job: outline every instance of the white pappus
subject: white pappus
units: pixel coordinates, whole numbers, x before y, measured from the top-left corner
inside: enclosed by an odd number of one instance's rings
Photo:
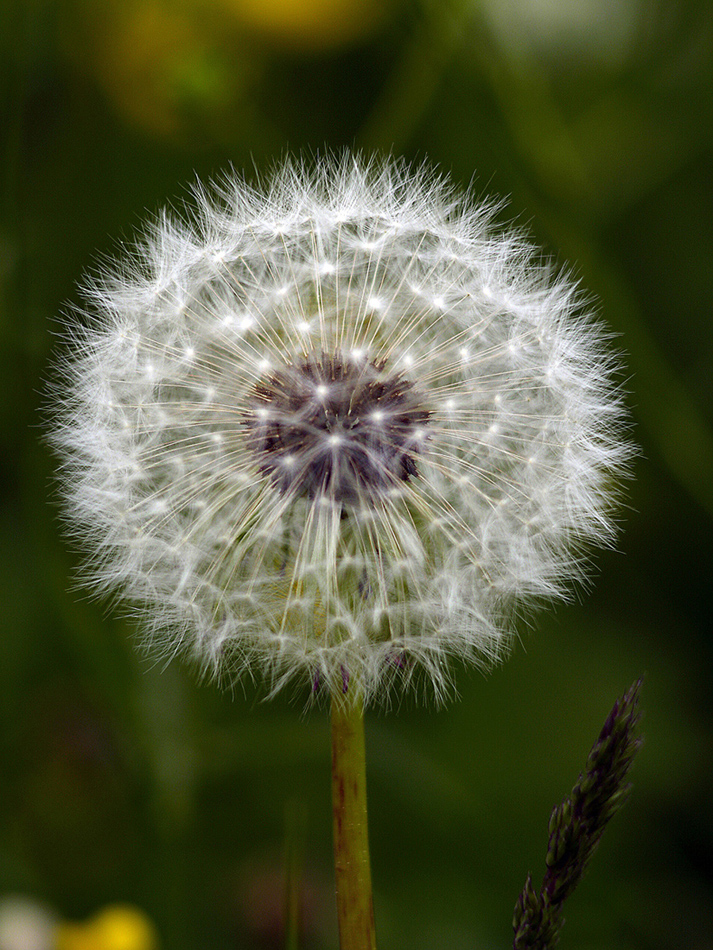
[[[299,674],[320,690],[341,693],[353,679],[368,703],[422,671],[439,699],[447,691],[451,656],[486,666],[503,655],[511,638],[513,611],[567,592],[582,572],[589,546],[612,541],[612,491],[631,453],[623,434],[626,420],[604,331],[583,311],[575,285],[545,262],[519,234],[494,228],[492,207],[459,195],[435,173],[391,160],[369,162],[347,155],[306,164],[286,160],[265,183],[253,187],[231,173],[211,194],[196,188],[197,211],[187,224],[163,215],[149,228],[133,255],[87,284],[88,313],[71,319],[56,391],[53,441],[61,452],[66,520],[87,551],[87,578],[98,590],[116,592],[139,610],[147,640],[164,654],[189,653],[208,671],[227,676],[262,672],[273,690]]]

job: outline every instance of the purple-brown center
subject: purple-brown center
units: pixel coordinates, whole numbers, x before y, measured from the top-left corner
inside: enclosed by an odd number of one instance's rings
[[[249,430],[248,442],[262,472],[269,475],[281,491],[309,497],[325,496],[347,505],[367,502],[418,475],[416,460],[423,447],[430,413],[413,384],[400,373],[389,370],[386,361],[345,361],[339,353],[308,358],[274,371],[256,385],[249,398],[245,419]]]

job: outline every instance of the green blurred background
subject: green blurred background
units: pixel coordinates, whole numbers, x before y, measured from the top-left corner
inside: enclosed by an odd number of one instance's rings
[[[117,253],[148,213],[187,196],[187,185],[235,166],[251,176],[287,152],[352,146],[430,160],[478,194],[507,197],[502,219],[524,225],[557,261],[571,263],[625,352],[635,439],[642,449],[623,511],[619,549],[596,557],[596,582],[576,603],[537,615],[506,664],[486,677],[458,668],[459,700],[439,712],[410,702],[367,720],[373,869],[378,934],[383,950],[486,950],[511,946],[511,910],[529,869],[541,880],[550,808],[569,791],[614,699],[644,672],[645,744],[634,769],[635,794],[609,830],[587,877],[569,904],[561,946],[588,950],[705,950],[713,946],[710,866],[713,855],[711,640],[713,541],[713,175],[713,7],[705,0],[29,0],[0,4],[0,202],[0,485],[0,894],[20,893],[47,903],[64,919],[85,919],[110,902],[131,901],[153,919],[165,950],[283,947],[284,867],[301,868],[304,950],[336,947],[331,868],[328,719],[324,708],[303,712],[304,696],[264,703],[259,683],[224,694],[177,663],[163,670],[134,651],[131,627],[107,607],[71,589],[78,559],[61,537],[53,481],[54,460],[42,441],[46,380],[61,343],[59,313],[81,302],[75,284],[101,255]]]

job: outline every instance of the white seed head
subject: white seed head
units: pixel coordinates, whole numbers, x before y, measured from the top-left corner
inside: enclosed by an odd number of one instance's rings
[[[601,330],[581,311],[575,287],[541,260],[519,235],[494,230],[491,208],[457,196],[434,174],[393,162],[367,163],[348,157],[320,162],[315,170],[286,162],[260,191],[231,176],[213,198],[198,189],[198,213],[188,225],[160,217],[130,262],[88,286],[89,318],[72,322],[53,439],[62,452],[68,521],[87,548],[88,575],[97,589],[116,591],[140,609],[148,639],[167,655],[186,651],[219,675],[263,670],[275,690],[299,673],[321,689],[341,693],[352,680],[373,701],[394,681],[408,683],[419,669],[440,698],[448,685],[448,659],[456,656],[485,666],[502,656],[510,640],[512,611],[564,593],[581,574],[589,544],[610,542],[612,483],[628,459],[621,399],[611,380],[615,366]]]

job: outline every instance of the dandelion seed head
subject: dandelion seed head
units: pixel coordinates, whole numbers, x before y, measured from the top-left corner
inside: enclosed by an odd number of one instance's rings
[[[147,641],[166,655],[191,653],[207,671],[228,677],[262,670],[274,691],[299,675],[316,690],[341,695],[356,682],[368,702],[384,696],[390,685],[414,683],[420,670],[438,699],[449,689],[449,660],[456,657],[486,667],[503,656],[511,640],[513,612],[564,594],[583,573],[590,545],[611,543],[613,488],[631,453],[623,437],[625,418],[604,331],[584,312],[571,281],[554,273],[518,234],[497,232],[490,207],[456,195],[445,180],[396,162],[368,163],[348,156],[309,168],[288,161],[259,189],[231,175],[212,197],[199,188],[197,212],[188,224],[160,217],[135,253],[137,258],[88,284],[88,317],[71,322],[53,438],[62,454],[67,521],[87,550],[87,577],[98,590],[117,592],[141,612]]]

